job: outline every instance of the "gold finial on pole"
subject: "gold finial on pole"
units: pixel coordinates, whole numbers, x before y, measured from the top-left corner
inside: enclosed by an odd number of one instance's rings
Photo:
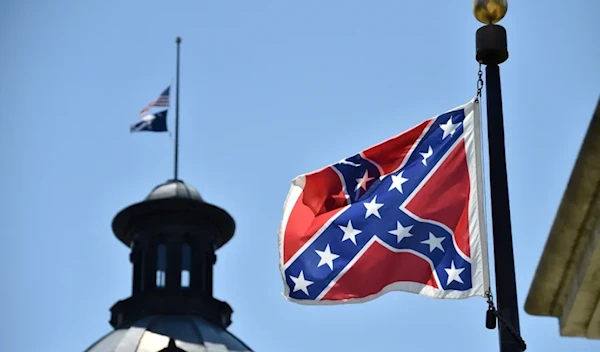
[[[508,7],[508,0],[473,0],[473,12],[476,19],[480,22],[484,24],[494,24],[500,21],[506,15]]]

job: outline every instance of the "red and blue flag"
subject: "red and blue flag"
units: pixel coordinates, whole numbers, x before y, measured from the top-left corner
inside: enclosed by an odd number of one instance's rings
[[[332,165],[294,178],[285,202],[283,218],[279,232],[280,267],[284,283],[284,295],[291,301],[306,304],[331,304],[369,301],[391,291],[405,291],[436,298],[451,298],[458,299],[484,295],[489,286],[489,274],[485,217],[479,104],[475,100],[426,121],[394,137]]]
[[[168,86],[159,96],[159,97],[150,102],[145,108],[140,111],[139,115],[141,116],[146,114],[151,108],[156,107],[169,107],[170,86]]]

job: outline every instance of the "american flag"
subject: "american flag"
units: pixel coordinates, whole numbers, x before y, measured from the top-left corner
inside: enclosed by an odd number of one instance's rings
[[[405,132],[337,163],[295,178],[285,201],[283,218],[279,231],[280,268],[284,284],[284,296],[295,303],[310,304],[358,303],[371,300],[391,291],[406,291],[431,297],[459,299],[484,295],[489,286],[489,275],[484,205],[479,104],[474,98],[468,103],[425,121]]]
[[[170,86],[168,86],[160,95],[160,96],[147,105],[145,108],[141,110],[139,114],[140,116],[144,115],[153,107],[168,107],[169,105]]]

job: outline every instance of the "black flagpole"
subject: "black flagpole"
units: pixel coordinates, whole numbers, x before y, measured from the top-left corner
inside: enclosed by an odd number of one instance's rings
[[[508,190],[502,100],[499,65],[508,59],[506,30],[502,26],[494,24],[504,17],[507,9],[507,0],[474,0],[474,12],[477,19],[481,22],[487,24],[478,29],[476,33],[476,60],[481,64],[486,65],[486,89],[490,184],[494,253],[498,323],[500,352],[519,352],[525,350],[525,344],[520,335],[517,293]]]
[[[178,180],[178,160],[179,138],[179,85],[180,77],[179,73],[180,65],[180,48],[181,38],[177,36],[176,41],[177,46],[176,67],[176,89],[175,112],[175,135],[174,168],[174,180]]]

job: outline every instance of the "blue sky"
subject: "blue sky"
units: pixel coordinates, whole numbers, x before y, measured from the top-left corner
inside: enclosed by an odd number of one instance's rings
[[[219,251],[215,274],[215,297],[228,301],[235,308],[231,330],[257,351],[359,351],[392,350],[497,351],[497,332],[484,328],[486,301],[478,298],[461,301],[441,301],[397,291],[365,304],[322,307],[299,306],[283,299],[276,238],[284,200],[292,178],[344,158],[473,98],[478,69],[474,57],[475,32],[479,25],[471,13],[471,1],[191,1],[25,1],[0,3],[0,100],[2,104],[0,146],[2,193],[0,200],[0,266],[4,285],[0,324],[5,334],[2,345],[7,352],[81,351],[110,329],[108,308],[115,302],[130,295],[131,271],[127,249],[114,238],[109,227],[113,216],[122,208],[145,197],[152,188],[172,176],[172,142],[166,134],[130,134],[128,130],[139,110],[174,80],[175,36],[182,35],[181,126],[180,177],[198,188],[205,199],[228,210],[237,221],[237,231],[232,241]],[[597,43],[599,2],[584,0],[511,1],[509,12],[502,24],[507,28],[510,58],[501,68],[504,102],[507,158],[520,309],[522,309],[541,252],[600,92],[600,48]],[[599,342],[559,337],[557,319],[529,316],[521,310],[521,329],[531,351],[593,351]]]

